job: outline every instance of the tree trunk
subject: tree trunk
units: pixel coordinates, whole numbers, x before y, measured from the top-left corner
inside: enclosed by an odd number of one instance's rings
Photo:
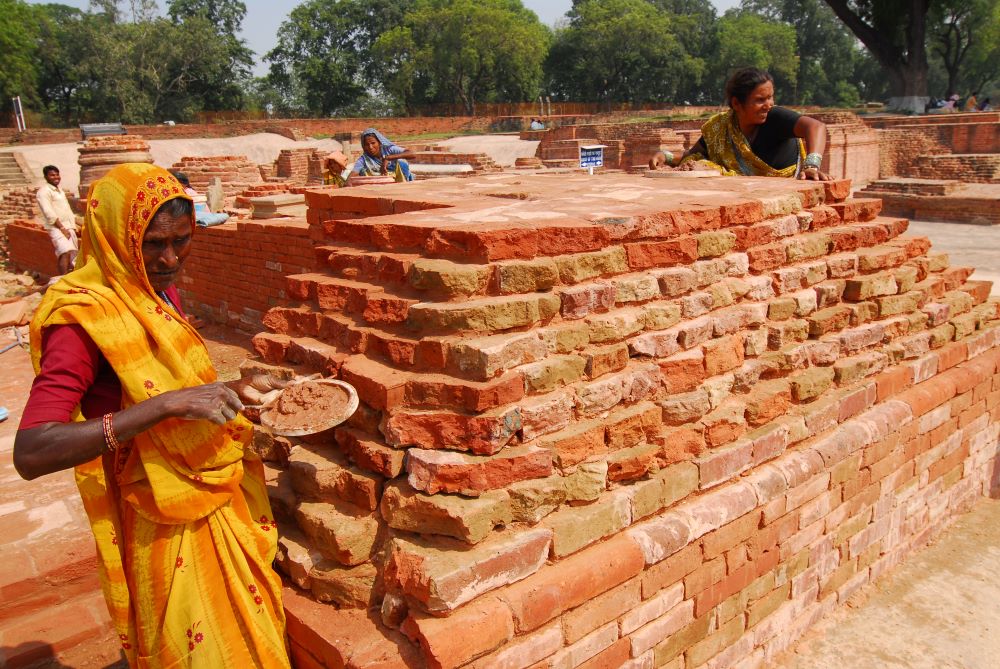
[[[848,6],[847,0],[824,0],[838,17],[868,49],[886,72],[889,78],[891,95],[895,98],[927,97],[928,65],[925,42],[926,36],[926,21],[929,8],[929,0],[910,0],[906,33],[906,52],[893,45],[884,33],[863,20],[855,11]]]

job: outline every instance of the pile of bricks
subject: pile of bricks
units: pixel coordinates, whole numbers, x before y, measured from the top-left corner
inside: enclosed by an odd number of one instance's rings
[[[38,188],[29,186],[24,187],[8,188],[0,189],[0,223],[6,222],[16,218],[32,219],[41,216],[37,203],[36,195]]]
[[[78,162],[80,166],[79,196],[85,199],[92,183],[104,175],[116,165],[123,163],[152,163],[153,159],[149,151],[149,144],[140,135],[124,135],[120,136],[98,136],[88,138],[78,150],[79,154]]]
[[[931,250],[925,238],[906,237],[906,220],[881,217],[879,200],[848,198],[849,182],[818,184],[777,179],[699,179],[697,185],[616,175],[595,179],[574,175],[491,175],[478,191],[457,180],[428,181],[417,200],[406,185],[307,194],[309,231],[321,270],[286,277],[285,303],[269,310],[254,344],[264,360],[246,371],[322,371],[355,385],[362,405],[345,425],[303,441],[257,438],[256,447],[274,462],[268,486],[281,529],[279,563],[301,591],[285,593],[292,652],[298,666],[361,666],[410,661],[433,667],[583,666],[764,667],[815,621],[920,546],[997,481],[1000,342],[990,286]]]
[[[263,182],[257,165],[244,156],[210,156],[206,157],[183,157],[170,168],[181,171],[187,175],[193,188],[201,192],[205,191],[215,178],[219,178],[226,197],[233,196],[249,187]]]
[[[278,182],[269,182],[248,187],[236,195],[234,202],[235,207],[243,209],[249,209],[251,199],[258,197],[283,193],[288,192],[294,184],[289,181],[282,181]]]

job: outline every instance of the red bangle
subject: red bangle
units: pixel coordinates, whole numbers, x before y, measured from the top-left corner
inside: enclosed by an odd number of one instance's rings
[[[102,418],[105,443],[107,447],[107,452],[116,452],[120,446],[113,429],[113,413],[107,413]]]

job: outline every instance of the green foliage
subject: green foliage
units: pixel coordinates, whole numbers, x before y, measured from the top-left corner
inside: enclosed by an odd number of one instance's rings
[[[461,103],[467,113],[473,114],[477,102],[533,99],[538,93],[550,34],[534,13],[524,8],[519,0],[418,0],[405,16],[402,24],[379,37],[375,46],[375,52],[383,65],[380,78],[386,89],[405,106],[429,102]]]
[[[719,51],[714,70],[718,81],[724,81],[734,70],[745,67],[756,67],[770,71],[775,83],[776,97],[780,100],[792,100],[798,79],[799,58],[796,47],[796,32],[792,26],[767,19],[757,14],[730,10],[721,18],[719,28]]]
[[[212,67],[189,86],[190,96],[200,98],[202,108],[206,110],[221,110],[238,109],[244,106],[244,95],[254,61],[254,54],[238,36],[246,11],[245,4],[239,0],[167,0],[168,15],[175,24],[190,25],[196,20],[200,20],[215,28],[210,50],[216,55]]]
[[[270,64],[268,86],[278,94],[276,109],[287,111],[304,111],[325,116],[365,102],[373,88],[375,75],[383,64],[374,58],[372,48],[378,35],[398,25],[410,3],[387,0],[308,0],[293,9],[278,31],[278,45],[264,57]]]
[[[20,95],[25,107],[37,101],[36,89],[38,74],[35,62],[37,50],[36,42],[38,30],[36,14],[33,8],[20,0],[0,0],[0,98],[6,112],[11,98]]]
[[[557,31],[547,62],[548,89],[560,99],[632,102],[658,101],[675,102],[701,82],[706,62],[686,51],[678,33],[689,27],[645,0],[586,0],[574,4],[566,27]]]
[[[947,94],[976,92],[1000,77],[1000,11],[1000,0],[941,0],[932,6],[929,16],[931,50],[933,71],[932,80],[938,89],[943,89]]]

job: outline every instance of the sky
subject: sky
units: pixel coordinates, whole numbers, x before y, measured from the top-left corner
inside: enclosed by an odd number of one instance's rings
[[[262,75],[266,73],[266,65],[262,61],[262,56],[275,46],[277,28],[285,19],[290,11],[299,3],[288,0],[244,0],[247,10],[243,26],[242,35],[251,49],[257,53],[255,74]],[[572,4],[572,0],[522,0],[524,5],[535,12],[543,23],[552,26],[568,11]],[[35,3],[53,1],[76,7],[85,8],[89,7],[89,0],[28,0]],[[711,0],[720,13],[739,4],[739,0]],[[162,11],[166,2],[159,2]]]

